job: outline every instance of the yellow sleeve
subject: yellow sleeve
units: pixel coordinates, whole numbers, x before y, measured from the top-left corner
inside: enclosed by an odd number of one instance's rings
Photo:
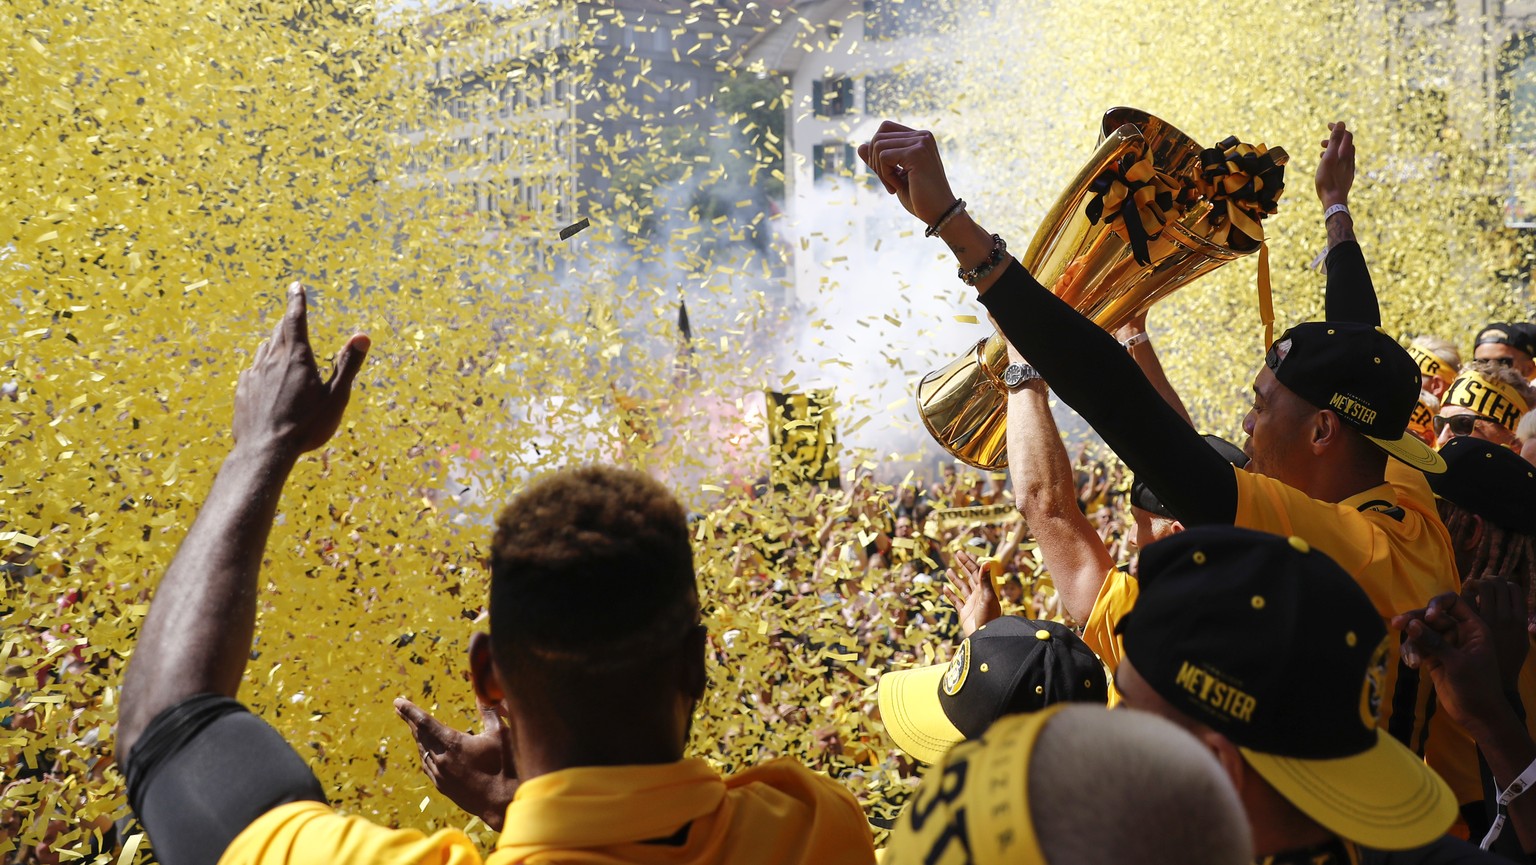
[[[1108,705],[1112,707],[1119,702],[1120,696],[1114,685],[1114,674],[1124,656],[1123,637],[1117,633],[1119,623],[1132,609],[1139,595],[1139,584],[1133,577],[1118,568],[1111,568],[1102,585],[1083,630],[1082,639],[1098,656],[1108,671],[1110,683]]]
[[[288,865],[369,863],[373,865],[413,865],[417,863],[440,863],[444,865],[480,865],[480,857],[469,838],[455,830],[442,830],[429,837],[416,830],[393,830],[354,816],[343,816],[320,802],[306,801],[286,804],[269,811],[250,825],[233,840],[219,861],[219,865]]]
[[[1131,610],[1139,593],[1139,586],[1129,575],[1117,568],[1112,568],[1104,580],[1084,628],[1083,640],[1099,656],[1111,673],[1117,668],[1123,655],[1123,640],[1116,632],[1120,620]]]
[[[1399,504],[1405,507],[1411,507],[1422,512],[1438,514],[1435,496],[1428,482],[1426,474],[1396,459],[1388,459],[1384,477],[1387,483],[1393,486],[1399,497]]]

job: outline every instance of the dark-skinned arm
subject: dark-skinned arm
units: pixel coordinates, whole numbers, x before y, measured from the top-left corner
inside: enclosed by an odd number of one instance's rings
[[[1536,744],[1505,697],[1506,684],[1519,678],[1514,655],[1506,659],[1513,672],[1506,675],[1500,665],[1500,643],[1513,641],[1500,637],[1474,603],[1497,621],[1513,622],[1514,628],[1500,627],[1506,634],[1523,638],[1523,588],[1501,581],[1475,588],[1471,594],[1446,593],[1432,599],[1426,608],[1397,615],[1391,625],[1404,632],[1403,659],[1412,667],[1427,671],[1435,686],[1440,708],[1472,736],[1491,770],[1495,784],[1502,793],[1536,758]],[[1517,798],[1508,806],[1508,822],[1513,826],[1523,852],[1536,851],[1536,795],[1528,793]],[[1515,650],[1523,662],[1525,644]]]
[[[322,446],[338,428],[355,377],[370,347],[366,335],[353,335],[338,353],[330,380],[321,380],[308,339],[305,290],[296,283],[290,288],[286,313],[271,336],[255,353],[252,367],[241,374],[236,392],[233,428],[235,444],[220,469],[208,497],[156,591],[123,681],[117,737],[117,751],[126,758],[151,720],[161,712],[200,692],[235,696],[246,667],[253,636],[260,564],[285,480],[301,453]]]
[[[1379,326],[1381,319],[1379,304],[1365,259],[1354,233],[1352,217],[1347,211],[1336,213],[1326,219],[1328,250],[1326,263],[1325,316],[1327,320],[1358,322]],[[1315,186],[1319,201],[1324,210],[1336,204],[1347,205],[1355,174],[1355,152],[1352,135],[1343,121],[1329,124],[1330,136],[1321,143],[1323,148],[1315,178]]]

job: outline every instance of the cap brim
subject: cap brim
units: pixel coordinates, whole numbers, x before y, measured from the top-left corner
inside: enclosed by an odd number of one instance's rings
[[[1392,456],[1412,467],[1426,473],[1439,474],[1446,470],[1446,463],[1439,454],[1411,432],[1405,432],[1401,438],[1394,440],[1365,436],[1373,443]]]
[[[1457,800],[1446,783],[1418,757],[1383,730],[1377,730],[1377,745],[1358,755],[1337,759],[1307,760],[1277,756],[1240,749],[1247,762],[1289,802],[1325,828],[1349,841],[1380,850],[1404,850],[1426,845],[1444,835],[1458,815]]]
[[[923,763],[932,764],[938,762],[952,746],[964,740],[964,735],[950,722],[939,701],[939,689],[948,664],[882,673],[878,682],[878,700],[882,721],[892,740],[905,752]]]

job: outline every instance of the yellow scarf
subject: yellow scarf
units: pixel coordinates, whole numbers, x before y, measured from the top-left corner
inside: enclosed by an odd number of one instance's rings
[[[487,865],[574,863],[578,865],[743,863],[870,863],[875,859],[867,820],[852,796],[830,779],[812,772],[793,760],[776,760],[724,779],[700,759],[688,759],[670,764],[566,769],[524,782],[506,812],[505,827]],[[686,826],[685,840],[681,844],[657,842],[675,836]]]

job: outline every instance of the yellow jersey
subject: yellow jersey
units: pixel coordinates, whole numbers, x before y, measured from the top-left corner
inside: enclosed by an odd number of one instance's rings
[[[724,779],[700,759],[687,759],[667,765],[574,768],[547,774],[522,784],[508,808],[504,828],[494,851],[484,861],[490,865],[577,863],[596,865],[688,865],[712,863],[871,863],[876,859],[868,823],[856,800],[840,785],[792,760],[781,758]],[[260,817],[235,838],[220,860],[221,865],[295,865],[302,863],[352,863],[478,865],[483,861],[468,838],[456,830],[442,830],[428,837],[417,830],[387,828],[357,817],[343,816],[320,802],[283,804]]]
[[[1433,494],[1423,473],[1389,458],[1384,483],[1335,504],[1318,500],[1273,478],[1235,468],[1239,503],[1233,525],[1289,536],[1296,535],[1331,557],[1356,579],[1384,619],[1423,606],[1436,594],[1459,590],[1459,579],[1448,532],[1439,516]],[[1388,658],[1384,696],[1377,715],[1382,727],[1419,754],[1444,778],[1462,804],[1483,798],[1474,743],[1466,733],[1443,716],[1436,719],[1433,687],[1394,652]]]

